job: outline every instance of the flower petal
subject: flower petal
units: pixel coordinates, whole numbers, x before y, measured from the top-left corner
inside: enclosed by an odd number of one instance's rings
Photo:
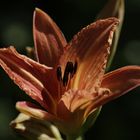
[[[55,116],[43,110],[38,106],[32,103],[24,101],[19,101],[21,102],[17,102],[16,105],[16,109],[25,114],[30,116],[31,117],[42,120],[52,121],[57,120]]]
[[[80,109],[75,111],[75,110],[73,111],[72,109],[74,108],[71,108],[71,104],[72,99],[69,93],[64,93],[69,95],[65,95],[65,97],[62,97],[62,101],[61,99],[58,105],[58,113],[57,113],[60,119],[64,120],[63,121],[62,123],[57,123],[57,125],[64,134],[72,134],[74,135],[75,133],[79,133],[82,123],[83,125],[84,116],[83,118],[84,112],[84,110],[80,110]],[[72,107],[75,107],[74,104]],[[70,97],[70,99],[67,98]]]
[[[138,86],[140,86],[140,66],[126,66],[106,74],[103,79],[102,84],[101,86],[107,88],[111,90],[111,92],[115,95],[113,96],[118,95],[116,96],[122,95],[127,92],[137,87]]]
[[[35,49],[38,61],[43,64],[45,64],[48,66],[54,67],[58,62],[58,59],[63,51],[63,49],[66,45],[66,41],[65,38],[58,27],[52,19],[45,13],[41,10],[37,8],[36,9],[34,13],[33,28],[34,39],[35,47]]]
[[[88,102],[95,98],[96,98],[97,94],[96,93],[92,94],[91,95],[88,91],[84,90],[70,90],[66,92],[65,92],[62,97],[57,107],[58,107],[57,111],[59,112],[57,113],[60,118],[64,120],[69,120],[69,121],[71,120],[71,116],[77,115],[80,114],[82,114],[80,115],[84,114],[83,112],[87,109],[83,106],[85,105],[86,106]],[[83,120],[83,118],[81,115],[81,119]]]
[[[58,105],[58,113],[57,113],[60,119],[61,118],[63,121],[64,119],[63,126],[59,125],[58,126],[62,128],[63,131],[69,133],[73,133],[73,134],[77,132],[78,133],[79,129],[80,131],[83,124],[86,120],[85,114],[87,105],[88,102],[92,100],[90,99],[96,98],[95,95],[91,94],[88,94],[88,92],[83,90],[84,91],[76,90],[70,90],[66,92],[65,92],[62,97]],[[94,119],[93,117],[92,120]]]
[[[93,98],[94,98],[93,95],[88,92],[89,91],[83,90],[70,90],[66,92],[65,92],[62,97],[60,102],[61,104],[61,100],[65,105],[65,106],[71,113],[78,109],[79,107],[80,106]],[[63,113],[63,108],[62,111]]]
[[[140,66],[126,66],[106,74],[103,79],[101,86],[105,88],[110,89],[110,92],[102,92],[102,94],[98,94],[100,95],[96,98],[88,102],[87,105],[88,106],[86,112],[85,116],[86,115],[90,114],[94,109],[101,106],[110,101],[123,95],[129,91],[139,86],[140,86]]]
[[[103,76],[105,67],[107,61],[107,57],[109,53],[109,49],[111,45],[113,36],[113,33],[115,28],[119,21],[115,18],[107,18],[109,19],[102,20],[96,21],[98,22],[93,23],[80,31],[77,35],[76,34],[71,42],[70,41],[69,47],[62,57],[60,61],[61,65],[65,65],[67,61],[71,61],[73,62],[78,61],[78,67],[75,79],[73,84],[73,88],[76,89],[89,89],[94,86],[94,87],[99,85],[101,81],[101,77]]]
[[[111,17],[115,17],[119,19],[120,21],[119,25],[116,30],[114,34],[113,40],[112,44],[111,51],[108,61],[107,65],[107,69],[109,68],[113,58],[116,51],[119,38],[123,22],[124,18],[124,13],[125,9],[124,7],[125,3],[124,5],[124,0],[109,0],[108,2],[102,10],[98,15],[96,19],[101,19]]]
[[[52,82],[50,73],[51,69],[50,67],[46,67],[45,65],[41,65],[38,63],[22,55],[18,54],[14,48],[12,47],[8,48],[0,49],[0,64],[2,67],[13,81],[23,90],[31,97],[38,102],[45,108],[51,110],[51,109],[54,110],[55,104],[54,97],[49,93],[50,89],[49,88],[49,92],[46,88],[48,85],[46,87],[46,84],[51,84]]]

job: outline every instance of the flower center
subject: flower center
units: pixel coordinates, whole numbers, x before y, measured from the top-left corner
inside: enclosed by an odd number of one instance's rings
[[[70,80],[71,78],[72,80],[72,78],[76,72],[77,70],[77,64],[78,66],[77,61],[73,64],[73,62],[68,61],[65,68],[63,76],[62,75],[62,71],[60,66],[57,67],[57,69],[56,74],[57,72],[57,77],[58,81],[62,81],[63,85],[63,86],[67,86],[67,85]]]

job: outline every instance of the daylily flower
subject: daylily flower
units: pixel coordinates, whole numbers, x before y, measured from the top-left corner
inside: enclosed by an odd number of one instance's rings
[[[16,108],[21,112],[37,119],[46,120],[54,123],[61,131],[63,133],[68,136],[72,135],[74,136],[79,134],[84,123],[90,114],[96,111],[101,106],[135,88],[140,85],[140,66],[127,66],[106,74],[105,75],[105,70],[112,41],[114,31],[119,21],[115,18],[109,18],[97,21],[84,28],[68,43],[58,27],[54,22],[47,14],[37,8],[34,14],[33,29],[35,49],[37,62],[25,56],[19,54],[13,47],[0,49],[0,64],[5,71],[14,82],[27,94],[39,104],[35,104],[25,101],[16,103]]]

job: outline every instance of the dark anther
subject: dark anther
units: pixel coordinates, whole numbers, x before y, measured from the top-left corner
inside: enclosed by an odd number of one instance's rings
[[[77,70],[78,65],[77,61],[76,61],[73,67],[73,74],[75,74]]]
[[[74,65],[72,62],[67,62],[64,72],[63,76],[62,78],[62,73],[60,65],[58,68],[57,66],[57,72],[56,70],[57,76],[57,78],[58,80],[63,82],[63,86],[67,86],[69,80],[73,77],[76,72],[77,68],[77,64],[78,65],[76,61]]]
[[[68,72],[72,74],[73,72],[73,63],[72,62],[68,62],[67,64],[68,68]]]
[[[57,73],[56,71],[57,75],[57,78],[60,82],[62,79],[62,73],[60,65],[58,68],[57,66]]]
[[[69,74],[72,74],[73,72],[73,63],[71,62],[67,62],[66,67],[64,72],[63,81],[63,85],[66,86],[68,82],[69,78]]]
[[[65,72],[63,78],[63,85],[66,86],[68,82],[68,80],[69,72]]]

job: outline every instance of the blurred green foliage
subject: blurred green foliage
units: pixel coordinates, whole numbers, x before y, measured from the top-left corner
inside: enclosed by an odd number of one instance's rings
[[[1,0],[0,3],[0,47],[5,47],[10,45],[14,45],[21,53],[25,53],[25,46],[33,46],[32,27],[32,18],[33,12],[35,7],[38,7],[47,12],[56,22],[62,30],[67,39],[70,40],[74,34],[78,32],[81,28],[94,21],[96,15],[107,1],[107,0],[98,1],[94,0],[21,0],[23,1],[15,0],[10,1],[6,0]],[[94,126],[90,129],[86,135],[86,139],[90,139],[91,137],[95,140],[103,140],[101,139],[110,140],[126,140],[139,139],[140,137],[139,133],[140,117],[140,94],[137,94],[140,92],[140,88],[135,89],[137,90],[132,91],[128,94],[104,106],[98,119]],[[117,52],[112,65],[111,70],[125,65],[140,65],[140,26],[140,20],[138,19],[140,14],[140,0],[134,0],[132,1],[126,1],[126,11],[124,23],[122,30],[121,37],[119,43]],[[28,97],[15,85],[13,83],[3,71],[4,70],[0,69],[0,140],[15,140],[19,139],[14,136],[9,126],[10,121],[15,118],[18,113],[14,107],[16,101],[21,100],[28,99]]]

